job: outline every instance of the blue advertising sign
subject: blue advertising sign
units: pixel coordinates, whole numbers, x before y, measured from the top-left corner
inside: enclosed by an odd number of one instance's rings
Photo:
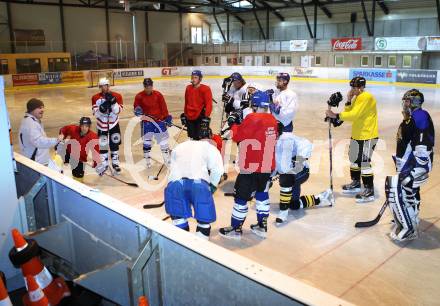
[[[61,72],[47,72],[43,73],[39,73],[38,76],[38,80],[39,84],[57,84],[61,83],[62,78],[61,77]]]
[[[355,69],[350,69],[350,79],[351,79],[358,76],[360,77],[364,77],[366,80],[373,81],[396,82],[396,70],[386,69],[379,69],[357,68],[353,68]]]

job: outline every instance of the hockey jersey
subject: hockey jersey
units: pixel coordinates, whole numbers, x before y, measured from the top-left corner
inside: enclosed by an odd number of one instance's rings
[[[48,164],[50,159],[49,150],[50,148],[55,146],[58,142],[58,138],[48,138],[45,133],[43,124],[36,118],[33,115],[26,113],[21,123],[19,131],[19,137],[20,151],[24,156],[29,158],[41,164],[46,165]]]
[[[376,138],[378,137],[378,118],[377,113],[376,100],[372,94],[368,92],[364,91],[356,97],[352,99],[353,102],[345,107],[344,111],[338,115],[340,120],[345,121],[352,121],[352,133],[351,137],[356,140],[364,140]]]
[[[99,152],[99,148],[98,137],[96,133],[90,130],[88,133],[82,136],[80,132],[81,131],[80,126],[76,125],[67,125],[60,129],[60,134],[64,134],[65,138],[69,138],[71,139],[66,141],[66,153],[70,154],[71,158],[78,159],[82,162],[87,162],[88,151],[92,151],[92,157],[94,161],[94,164],[100,161]]]
[[[298,106],[298,101],[297,94],[290,89],[286,89],[282,91],[276,89],[272,96],[274,104],[275,102],[280,106],[279,113],[273,113],[274,117],[285,126],[288,126],[294,119]]]
[[[171,154],[170,165],[170,171],[168,179],[169,182],[176,181],[184,178],[196,180],[203,180],[216,186],[219,182],[224,170],[222,158],[220,152],[211,144],[207,141],[200,141],[188,140],[177,145],[173,150]]]
[[[435,142],[435,132],[432,120],[428,112],[422,109],[417,109],[412,112],[411,117],[400,124],[397,135],[396,162],[397,172],[410,172],[413,168],[418,167],[424,168],[428,172],[432,170],[433,154],[433,149]]]
[[[310,158],[313,149],[313,145],[309,140],[305,138],[299,137],[291,133],[283,133],[279,138],[276,145],[276,166],[277,172],[283,174],[287,173],[291,173],[296,174],[303,170],[303,167],[309,167],[308,159]]]
[[[275,148],[278,131],[277,130],[277,121],[272,115],[267,113],[250,113],[246,117],[240,125],[233,125],[231,128],[233,142],[234,141],[238,143],[239,151],[239,161],[240,173],[252,173],[256,172],[261,173],[271,173],[275,168]]]
[[[210,117],[212,110],[212,93],[210,87],[201,83],[197,88],[192,85],[187,85],[185,93],[185,101],[184,112],[186,116],[189,120],[196,120],[200,115],[203,110],[205,117]]]
[[[247,99],[247,86],[243,85],[241,88],[237,89],[233,86],[231,86],[231,87],[227,93],[233,100],[233,108],[236,110],[241,109],[241,102],[246,99]]]
[[[104,114],[99,111],[99,106],[105,102],[104,93],[100,92],[92,96],[92,108],[93,114],[97,120],[97,128],[102,131],[106,131],[113,128],[119,121],[119,115],[123,108],[123,101],[122,97],[119,93],[115,92],[110,92],[116,99],[117,103],[113,104],[110,114]]]
[[[158,121],[163,121],[169,114],[165,100],[163,96],[159,91],[153,90],[151,95],[147,95],[144,91],[139,92],[135,97],[134,108],[141,107],[144,115],[147,115]]]

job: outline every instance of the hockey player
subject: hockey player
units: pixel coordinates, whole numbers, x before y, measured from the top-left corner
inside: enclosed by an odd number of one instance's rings
[[[168,184],[165,190],[165,208],[167,213],[171,216],[174,225],[189,232],[189,226],[187,218],[193,217],[192,206],[194,210],[194,217],[198,222],[196,233],[198,236],[207,240],[209,239],[211,227],[210,223],[216,221],[216,212],[212,194],[216,189],[224,170],[223,165],[222,158],[217,148],[208,142],[209,136],[209,130],[205,126],[201,126],[198,137],[201,141],[188,140],[176,146],[171,153],[170,171],[168,179]]]
[[[247,89],[245,85],[246,83],[241,74],[237,72],[233,72],[227,79],[231,81],[232,85],[230,89],[225,93],[224,93],[222,97],[222,101],[225,105],[225,110],[226,114],[230,113],[234,110],[240,110],[245,108],[249,106],[249,103],[247,99]]]
[[[238,142],[239,152],[239,164],[240,172],[237,177],[234,187],[234,205],[231,220],[231,226],[222,228],[219,231],[221,235],[227,238],[240,239],[242,235],[242,226],[245,220],[248,210],[247,202],[255,197],[256,201],[257,219],[257,224],[250,225],[252,232],[265,239],[267,232],[267,222],[270,206],[268,193],[271,174],[275,168],[275,147],[277,135],[277,121],[267,110],[269,106],[269,96],[266,92],[257,91],[252,95],[251,102],[254,112],[248,115],[240,125],[233,125],[231,129],[233,141]]]
[[[165,166],[169,164],[169,156],[170,152],[169,147],[169,135],[167,129],[167,125],[171,125],[172,119],[171,115],[169,115],[165,100],[162,94],[158,91],[153,89],[153,82],[151,78],[145,78],[143,82],[144,90],[135,96],[134,107],[134,112],[136,116],[142,117],[141,128],[141,132],[143,139],[143,151],[146,162],[147,168],[151,168],[151,163],[150,154],[152,146],[153,135],[160,146]]]
[[[21,123],[19,131],[19,138],[20,152],[25,156],[39,163],[47,166],[50,161],[49,149],[60,143],[64,139],[60,134],[58,138],[51,138],[47,137],[41,119],[43,118],[44,110],[44,104],[40,99],[32,98],[27,103],[27,110]]]
[[[277,142],[276,149],[276,169],[279,174],[280,194],[280,211],[276,220],[276,224],[279,225],[285,222],[288,216],[288,209],[296,210],[300,209],[313,207],[318,205],[323,206],[332,206],[334,202],[332,191],[329,189],[317,195],[306,195],[301,196],[301,185],[307,181],[310,173],[308,160],[311,155],[313,146],[311,142],[305,138],[294,135],[290,132],[286,132],[281,134]]]
[[[393,156],[396,166],[397,174],[386,178],[385,188],[388,203],[394,218],[394,226],[389,236],[394,240],[401,241],[418,238],[418,232],[420,200],[420,186],[426,182],[432,168],[435,134],[433,122],[428,112],[422,109],[422,105],[424,101],[424,96],[418,89],[410,89],[403,96],[403,114],[404,118],[398,129],[396,155]]]
[[[119,146],[121,142],[121,135],[119,123],[119,115],[123,108],[123,103],[122,96],[118,93],[110,90],[109,80],[105,78],[101,78],[98,83],[101,91],[92,97],[92,111],[97,120],[97,125],[100,147],[100,155],[102,166],[107,170],[109,165],[108,158],[108,152],[110,148],[112,168],[117,173],[121,172],[119,157]]]
[[[326,112],[327,117],[335,119],[334,124],[336,126],[340,125],[344,121],[349,121],[353,122],[352,127],[351,140],[349,150],[349,157],[351,164],[350,171],[352,182],[342,187],[344,194],[356,194],[356,202],[361,203],[374,201],[374,181],[373,170],[371,164],[371,157],[378,140],[378,118],[377,113],[376,100],[373,95],[365,90],[366,84],[366,79],[362,77],[354,77],[350,82],[351,89],[347,96],[348,100],[346,103],[344,111],[338,114],[330,110]],[[361,193],[361,177],[364,185],[364,189]]]
[[[70,164],[72,169],[72,177],[79,182],[83,182],[84,176],[84,163],[87,163],[87,157],[90,150],[92,152],[93,164],[97,173],[102,176],[105,170],[100,161],[98,139],[98,135],[90,129],[92,123],[90,117],[81,117],[79,121],[79,125],[67,125],[60,129],[59,133],[66,141],[66,146],[64,162]]]
[[[201,83],[203,76],[201,70],[193,70],[191,76],[191,84],[186,87],[184,112],[181,116],[182,125],[187,126],[188,137],[195,140],[199,140],[200,130],[201,128],[208,129],[210,122],[210,117],[212,110],[212,93],[210,87]]]
[[[288,85],[290,81],[290,75],[287,73],[279,73],[276,77],[276,89],[272,95],[273,103],[270,104],[270,110],[271,112],[279,122],[283,124],[283,132],[293,132],[293,122],[297,109],[298,105],[298,101],[297,94],[288,88]]]

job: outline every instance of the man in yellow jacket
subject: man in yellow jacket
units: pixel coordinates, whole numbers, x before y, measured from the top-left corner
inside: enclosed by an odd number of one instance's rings
[[[361,203],[374,201],[374,194],[373,171],[371,165],[371,157],[378,140],[378,121],[376,101],[373,95],[365,90],[366,82],[365,78],[361,77],[354,77],[350,82],[351,89],[348,94],[348,100],[342,113],[335,113],[330,110],[326,112],[327,117],[332,118],[335,126],[339,125],[344,121],[348,121],[352,122],[352,129],[351,140],[349,149],[350,171],[352,182],[342,187],[344,194],[356,194],[356,202]],[[364,187],[361,191],[361,177]]]

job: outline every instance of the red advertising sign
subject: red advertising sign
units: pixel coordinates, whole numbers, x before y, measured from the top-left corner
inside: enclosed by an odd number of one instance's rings
[[[33,85],[38,85],[39,83],[38,73],[29,73],[27,74],[22,74],[12,75],[13,86]]]
[[[335,51],[345,51],[362,50],[362,38],[333,38],[331,41],[332,45],[332,49]]]

